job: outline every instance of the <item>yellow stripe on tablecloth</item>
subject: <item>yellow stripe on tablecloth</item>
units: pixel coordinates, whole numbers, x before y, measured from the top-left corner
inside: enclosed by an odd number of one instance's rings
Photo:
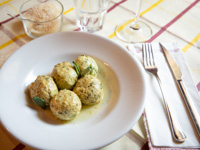
[[[0,6],[1,6],[13,0],[8,0],[6,1],[5,1],[1,3],[0,2]]]
[[[63,13],[64,15],[74,10],[73,6],[72,8],[69,9]],[[82,8],[85,2],[85,0],[83,0],[81,8]]]
[[[140,16],[141,16],[148,12],[152,9],[158,5],[165,0],[160,0],[155,3],[150,7],[141,13],[140,12]]]
[[[86,0],[83,0],[81,7],[82,8],[83,8],[85,1]]]
[[[74,8],[73,7],[69,9],[63,13],[64,15],[74,10]]]
[[[26,34],[23,34],[19,35],[15,37],[9,41],[5,43],[2,45],[0,45],[0,50],[11,44],[20,38],[27,36]]]
[[[7,4],[10,8],[14,10],[18,15],[19,12],[20,11],[11,4]]]
[[[163,1],[165,0],[160,0],[158,1],[152,5],[152,6],[148,8],[144,11],[140,13],[140,17],[141,16],[153,9],[155,7]],[[134,18],[130,20],[118,28],[118,32],[119,32],[126,26],[130,23],[134,21],[136,19]],[[108,36],[108,38],[112,38],[116,36],[116,32],[112,33],[112,34]]]
[[[182,50],[184,52],[185,52],[193,45],[200,39],[200,33],[198,34],[197,35],[194,39],[191,39],[193,40],[189,42]]]

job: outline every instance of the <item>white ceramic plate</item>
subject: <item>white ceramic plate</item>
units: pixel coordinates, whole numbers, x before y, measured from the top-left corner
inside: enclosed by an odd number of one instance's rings
[[[62,32],[41,37],[34,40],[23,46],[12,55],[1,68],[0,73],[0,112],[1,122],[10,133],[22,142],[35,148],[42,149],[94,149],[102,147],[113,142],[128,132],[138,120],[140,117],[144,108],[145,85],[142,65],[137,61],[135,57],[131,54],[123,47],[106,38],[92,34],[80,32]],[[65,60],[71,62],[83,54],[88,55],[100,59],[104,64],[112,69],[119,83],[119,96],[115,99],[107,103],[105,103],[97,113],[86,119],[79,122],[73,123],[70,122],[64,123],[59,122],[49,117],[47,113],[31,102],[27,96],[27,88],[30,83],[34,81],[37,75],[47,74],[51,72],[54,65]],[[114,95],[116,94],[114,89],[108,89]]]

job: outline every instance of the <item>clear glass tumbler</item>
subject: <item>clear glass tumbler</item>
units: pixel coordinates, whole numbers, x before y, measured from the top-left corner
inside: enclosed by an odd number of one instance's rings
[[[83,31],[90,32],[92,33],[98,31],[102,29],[103,27],[104,22],[107,11],[108,6],[109,4],[109,0],[73,0],[74,4],[75,13],[76,21],[77,26]]]
[[[20,14],[26,34],[32,38],[37,38],[37,37],[52,33],[61,31],[62,29],[63,15],[63,11],[64,9],[62,4],[57,0],[29,0],[27,1],[21,5],[20,10]]]

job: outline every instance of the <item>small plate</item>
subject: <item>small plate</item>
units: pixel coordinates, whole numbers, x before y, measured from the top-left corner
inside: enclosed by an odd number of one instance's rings
[[[121,137],[129,131],[139,119],[144,109],[145,100],[145,88],[144,71],[140,62],[127,50],[123,47],[109,39],[93,34],[81,32],[62,32],[44,36],[36,39],[24,45],[9,58],[2,67],[0,71],[0,89],[1,93],[0,104],[0,113],[1,121],[5,128],[15,137],[22,142],[32,147],[40,149],[96,149],[108,145]],[[27,87],[35,80],[38,75],[50,74],[55,64],[65,61],[71,62],[82,54],[91,56],[98,60],[102,64],[101,71],[102,82],[107,86],[107,94],[111,94],[104,102],[94,107],[98,107],[94,113],[90,111],[90,108],[84,107],[83,112],[89,113],[86,118],[80,115],[72,121],[64,122],[52,116],[50,110],[42,110],[31,101]]]

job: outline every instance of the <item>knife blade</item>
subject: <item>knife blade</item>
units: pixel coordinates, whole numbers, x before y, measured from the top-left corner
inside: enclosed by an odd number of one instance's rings
[[[160,43],[159,43],[162,50],[166,59],[170,69],[174,77],[177,82],[179,89],[183,97],[190,114],[195,125],[197,131],[200,137],[200,117],[194,105],[189,96],[188,91],[187,93],[186,89],[183,84],[182,79],[182,73],[179,67],[176,63],[175,61],[166,48]]]

